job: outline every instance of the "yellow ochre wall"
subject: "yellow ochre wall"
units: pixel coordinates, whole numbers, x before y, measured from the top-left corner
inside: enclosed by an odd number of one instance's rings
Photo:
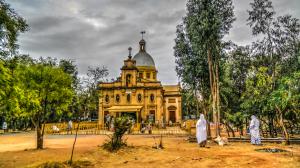
[[[135,66],[135,61],[129,58],[124,61],[124,65],[121,69],[121,74],[119,80],[113,82],[99,83],[99,105],[98,120],[100,125],[103,126],[104,124],[104,112],[108,110],[105,109],[115,106],[143,106],[140,114],[141,118],[145,121],[151,110],[155,110],[155,122],[161,123],[162,120],[169,123],[169,113],[168,108],[172,106],[176,107],[176,122],[181,122],[181,104],[180,85],[173,85],[163,86],[160,81],[157,80],[157,71],[155,67],[151,66]],[[131,75],[130,84],[126,85],[126,77],[129,73]],[[131,92],[131,101],[127,103],[127,93]],[[139,92],[142,96],[141,102],[138,101],[138,96]],[[151,103],[150,96],[152,93],[154,96],[154,101]],[[105,98],[107,94],[109,97],[109,102],[105,102]],[[170,98],[177,100],[171,103],[167,100]],[[120,97],[120,102],[117,102],[116,99],[118,93]],[[139,78],[139,74],[141,71],[143,74],[143,79]],[[147,72],[151,74],[149,79],[146,75]],[[111,112],[110,115],[115,116],[115,113]]]

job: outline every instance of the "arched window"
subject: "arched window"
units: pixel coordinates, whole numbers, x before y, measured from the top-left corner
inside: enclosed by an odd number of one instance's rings
[[[153,102],[154,102],[154,97],[155,99],[154,94],[151,94],[150,97],[150,101]]]
[[[150,79],[150,73],[146,73],[146,78],[149,79]]]
[[[137,99],[138,97],[138,102],[141,102],[142,100],[142,95],[140,94],[139,93]]]
[[[119,103],[120,101],[120,95],[118,93],[116,96],[116,102]]]
[[[105,98],[105,102],[108,103],[109,103],[109,95],[106,95]]]
[[[139,78],[143,78],[143,72],[139,72]]]
[[[126,86],[128,86],[131,82],[131,76],[132,75],[128,74],[126,76]]]
[[[127,102],[130,102],[131,98],[131,95],[129,94],[127,94]]]

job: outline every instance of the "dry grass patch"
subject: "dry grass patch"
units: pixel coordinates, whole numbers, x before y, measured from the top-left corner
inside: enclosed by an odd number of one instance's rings
[[[69,166],[68,161],[62,162],[50,161],[40,164],[36,166],[32,166],[32,168],[87,168],[94,167],[94,164],[91,162],[87,160],[76,160],[78,161],[73,161],[72,165],[70,165]]]

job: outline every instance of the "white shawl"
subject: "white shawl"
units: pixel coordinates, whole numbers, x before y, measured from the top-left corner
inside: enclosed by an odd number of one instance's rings
[[[200,118],[197,122],[196,127],[196,132],[197,142],[200,143],[206,140],[207,140],[206,122],[206,121],[203,114],[200,114]]]

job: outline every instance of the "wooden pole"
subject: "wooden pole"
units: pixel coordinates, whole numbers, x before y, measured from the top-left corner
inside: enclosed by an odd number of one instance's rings
[[[72,162],[74,150],[77,139],[78,132],[80,123],[80,120],[78,120],[78,122],[76,130],[75,138],[72,148],[71,157],[69,163],[69,165],[72,165]]]

